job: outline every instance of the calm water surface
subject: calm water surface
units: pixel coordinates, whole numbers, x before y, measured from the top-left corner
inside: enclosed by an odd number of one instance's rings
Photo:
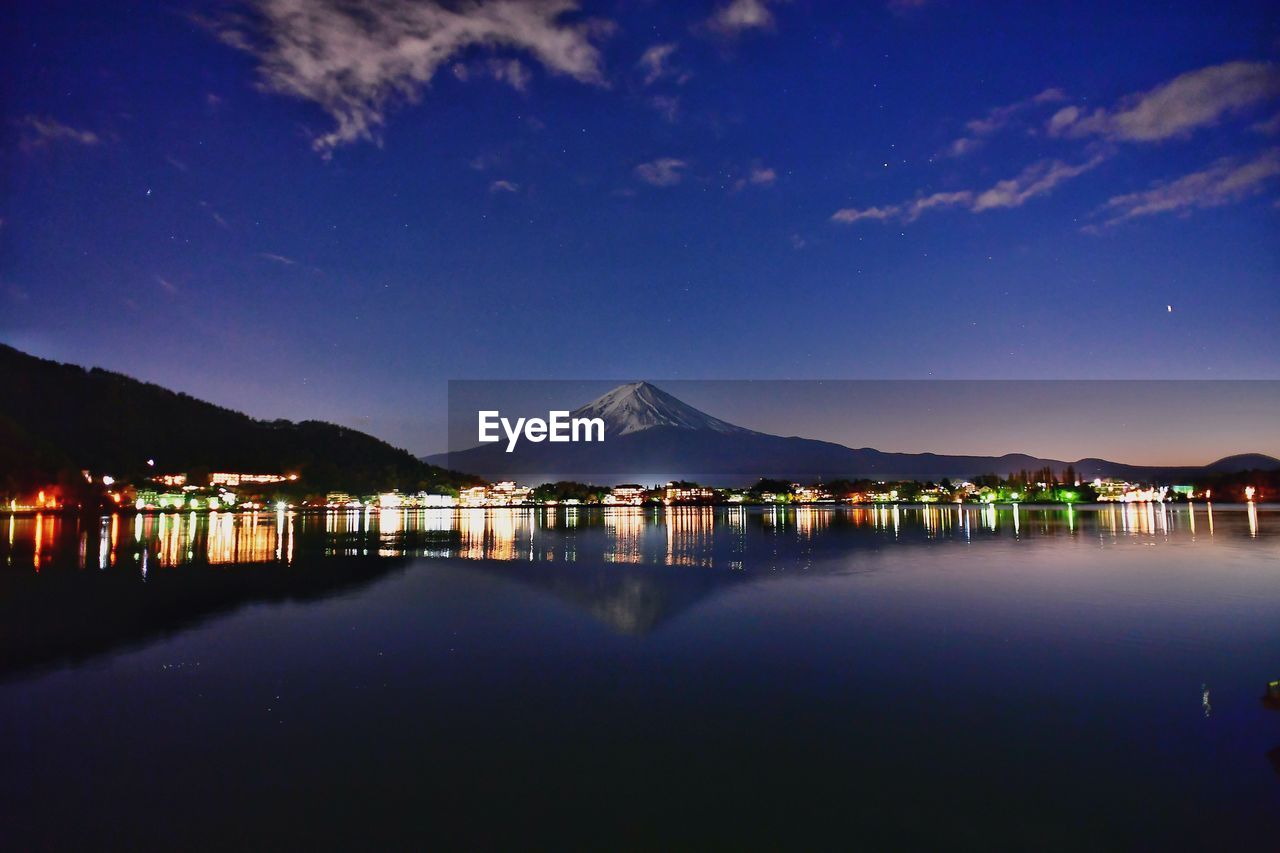
[[[1056,509],[904,508],[451,511],[78,518],[0,516],[0,848],[21,849],[511,846],[623,848],[796,847],[999,849],[1277,849],[1280,827],[1280,714],[1260,701],[1266,682],[1280,677],[1280,508],[1196,505]]]

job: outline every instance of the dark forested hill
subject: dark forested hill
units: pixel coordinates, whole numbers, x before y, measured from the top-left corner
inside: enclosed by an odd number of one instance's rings
[[[0,376],[4,381],[0,400],[0,492],[18,492],[56,482],[72,483],[82,468],[119,477],[138,477],[152,472],[183,473],[201,469],[299,473],[299,486],[311,490],[370,491],[394,487],[410,488],[467,483],[471,479],[422,462],[407,452],[359,431],[324,422],[264,421],[116,373],[48,361],[0,344]]]

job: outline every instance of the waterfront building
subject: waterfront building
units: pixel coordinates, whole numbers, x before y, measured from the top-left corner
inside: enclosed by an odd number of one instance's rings
[[[528,502],[531,491],[530,487],[518,485],[512,481],[504,481],[488,486],[476,486],[461,490],[457,505],[465,507],[502,507],[523,505]]]
[[[668,504],[681,503],[706,503],[715,500],[715,491],[710,488],[693,485],[678,485],[669,482],[664,490],[664,502]]]
[[[488,494],[489,506],[511,506],[527,503],[531,490],[528,486],[520,486],[512,481],[502,481],[491,486]]]
[[[802,503],[813,503],[832,500],[832,497],[829,491],[820,486],[804,486],[793,483],[791,487],[791,494],[794,501]]]
[[[481,507],[486,506],[487,492],[487,487],[483,486],[475,486],[460,490],[459,504],[464,507]]]
[[[244,484],[273,484],[297,479],[297,474],[246,473],[218,472],[210,475],[210,484],[216,486],[236,486]]]
[[[604,497],[604,504],[609,505],[639,506],[643,501],[646,489],[638,484],[620,484],[612,488],[609,494]]]
[[[1092,484],[1098,496],[1099,502],[1163,502],[1167,497],[1169,490],[1169,486],[1154,486],[1134,484],[1111,478],[1105,479],[1099,478],[1094,480]]]

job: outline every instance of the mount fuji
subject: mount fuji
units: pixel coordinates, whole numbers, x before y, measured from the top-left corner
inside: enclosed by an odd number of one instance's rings
[[[1272,470],[1280,467],[1280,460],[1259,454],[1230,457],[1206,466],[1160,467],[1134,466],[1094,458],[1066,461],[1013,453],[997,457],[885,452],[807,438],[778,436],[738,426],[696,409],[648,382],[632,382],[618,387],[570,413],[572,418],[600,418],[605,424],[605,441],[594,443],[520,443],[508,454],[502,442],[430,457],[426,461],[494,480],[511,479],[526,481],[574,480],[607,484],[627,481],[645,483],[684,479],[726,486],[746,485],[762,477],[811,482],[841,478],[854,479],[939,481],[944,478],[969,479],[988,472],[1004,476],[1048,466],[1059,472],[1072,464],[1081,478],[1118,477],[1132,480],[1159,479],[1186,480],[1205,473],[1225,473],[1256,468]]]
[[[716,418],[686,404],[648,382],[636,382],[619,386],[596,400],[572,412],[571,417],[601,418],[604,422],[606,436],[619,437],[652,429],[670,427],[695,431],[706,431],[727,435],[764,435]]]

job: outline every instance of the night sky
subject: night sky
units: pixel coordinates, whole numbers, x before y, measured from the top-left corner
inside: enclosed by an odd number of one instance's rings
[[[305,0],[134,3],[9,0],[0,16],[0,341],[44,357],[112,368],[263,417],[322,418],[361,428],[420,453],[443,449],[448,378],[1280,378],[1280,8],[1273,3],[982,3],[957,0],[644,2],[434,2]],[[1051,442],[1008,450],[1059,451]]]

